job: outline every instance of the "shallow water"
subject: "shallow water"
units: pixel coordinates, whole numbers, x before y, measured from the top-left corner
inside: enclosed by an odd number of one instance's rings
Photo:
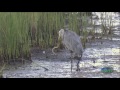
[[[100,42],[95,42],[91,43],[91,45],[87,48],[85,50],[83,54],[82,60],[80,63],[80,72],[77,72],[76,69],[76,64],[77,60],[74,60],[73,63],[73,69],[71,73],[71,63],[69,57],[70,57],[70,53],[66,52],[66,50],[61,50],[61,52],[58,52],[55,56],[50,53],[51,54],[47,54],[48,58],[47,59],[45,54],[42,54],[42,51],[36,52],[38,53],[33,53],[32,57],[32,61],[34,61],[30,63],[26,62],[24,65],[20,65],[16,64],[15,63],[14,68],[13,65],[8,66],[4,72],[4,77],[13,78],[60,78],[76,78],[74,77],[83,78],[103,78],[107,77],[112,78],[119,78],[120,76],[120,62],[119,57],[120,59],[119,49],[120,41],[117,43],[112,43],[114,42],[113,40],[111,45],[111,41],[105,41],[108,39],[105,39],[102,45],[98,45],[99,43]],[[102,68],[106,66],[110,66],[113,67],[114,71],[113,73],[109,74],[105,74],[100,71],[101,69]],[[95,60],[95,63],[93,63],[93,60]],[[50,52],[49,50],[48,52]],[[13,68],[11,68],[12,66]]]
[[[3,73],[4,78],[77,78],[75,77],[80,78],[120,78],[120,35],[119,37],[120,33],[118,26],[118,20],[116,25],[116,27],[113,32],[114,33],[114,37],[112,38],[113,39],[104,37],[102,40],[96,39],[96,40],[91,42],[91,43],[88,42],[86,46],[86,48],[83,54],[82,60],[79,65],[80,65],[80,70],[78,73],[76,70],[76,64],[77,60],[74,59],[72,65],[73,65],[73,69],[71,73],[71,59],[69,59],[70,55],[70,53],[66,50],[62,50],[58,52],[57,51],[57,55],[52,55],[51,49],[49,50],[45,50],[45,55],[42,50],[37,51],[35,50],[32,54],[32,62],[26,61],[24,65],[18,62],[19,63],[12,63],[6,67]],[[105,67],[108,66],[109,66],[113,68],[114,70],[114,72],[107,74],[101,72],[101,68]],[[115,16],[113,19],[118,17]],[[100,31],[99,29],[98,31]],[[95,64],[94,62],[95,60]]]

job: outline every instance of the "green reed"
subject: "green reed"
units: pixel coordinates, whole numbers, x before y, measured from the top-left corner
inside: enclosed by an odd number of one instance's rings
[[[21,58],[30,59],[30,50],[31,46],[34,47],[39,46],[37,47],[44,48],[50,48],[56,45],[58,40],[58,31],[65,26],[65,21],[66,17],[65,12],[0,12],[0,51],[0,60],[8,60],[13,59],[17,60],[17,58]],[[86,27],[88,23],[86,22],[87,13],[83,12],[77,12],[79,13],[73,12],[67,12],[68,14],[69,28],[74,31],[80,35],[84,35],[84,33],[86,38],[87,36]],[[81,27],[82,25],[82,29],[80,29]],[[81,22],[80,20],[81,18]]]
[[[28,17],[27,13],[10,12],[5,12],[7,13],[0,13],[0,21],[1,19],[0,23],[1,27],[0,25],[0,52],[1,56],[0,59],[3,60],[7,60],[15,58],[20,58],[24,57],[24,55],[28,56],[29,57],[28,53],[30,52],[29,42],[28,35]]]

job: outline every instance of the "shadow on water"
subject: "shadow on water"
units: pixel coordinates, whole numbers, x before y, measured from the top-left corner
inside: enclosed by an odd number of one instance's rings
[[[65,50],[61,50],[60,52],[57,52],[57,55],[52,55],[51,50],[45,50],[46,53],[44,54],[42,50],[41,51],[33,52],[32,55],[32,62],[27,62],[23,65],[19,63],[14,64],[14,67],[12,64],[7,66],[3,73],[3,76],[6,78],[60,78],[77,78],[75,77],[82,78],[120,78],[120,39],[120,31],[117,29],[119,28],[115,28],[113,33],[114,33],[112,40],[108,38],[99,39],[86,44],[86,48],[83,54],[82,60],[80,63],[80,72],[76,72],[76,64],[77,60],[74,60],[73,63],[73,69],[71,73],[71,63],[69,57],[70,57],[70,53],[69,52]],[[113,67],[114,71],[114,72],[107,74],[101,72],[101,68],[105,67],[108,66]],[[119,36],[114,36],[117,35]],[[101,43],[102,40],[102,45]]]

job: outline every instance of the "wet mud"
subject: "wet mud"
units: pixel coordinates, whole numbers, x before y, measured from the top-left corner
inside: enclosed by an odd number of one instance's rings
[[[39,48],[34,48],[31,50],[32,56],[32,62],[26,60],[24,64],[23,64],[19,62],[12,62],[4,69],[3,73],[3,77],[6,78],[120,78],[120,31],[119,29],[120,25],[117,25],[113,30],[112,40],[110,36],[107,38],[108,37],[104,37],[101,39],[96,39],[87,43],[86,45],[86,49],[84,51],[83,55],[82,60],[79,65],[80,65],[80,71],[77,72],[76,70],[76,66],[77,60],[75,59],[73,59],[72,68],[72,73],[71,70],[71,63],[70,54],[68,50],[63,49],[58,52],[57,53],[56,51],[57,55],[53,55],[51,49],[43,50],[37,49]],[[106,67],[106,66],[111,67],[115,70],[111,73],[106,74],[101,72],[101,68]]]

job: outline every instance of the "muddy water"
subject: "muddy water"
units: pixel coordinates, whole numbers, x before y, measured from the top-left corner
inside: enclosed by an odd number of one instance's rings
[[[65,50],[61,50],[61,51],[56,54],[58,55],[53,55],[49,52],[51,51],[46,51],[47,55],[42,53],[42,51],[37,52],[32,54],[32,62],[27,62],[23,65],[19,63],[11,63],[11,65],[7,66],[5,70],[4,71],[4,77],[11,78],[60,78],[76,78],[74,77],[83,78],[109,78],[120,78],[120,64],[119,57],[120,59],[119,49],[120,41],[113,41],[103,40],[103,44],[99,44],[101,43],[97,40],[97,41],[90,44],[88,42],[88,45],[89,47],[85,49],[82,60],[80,63],[80,67],[81,71],[80,72],[76,72],[76,64],[77,60],[74,60],[73,63],[73,69],[71,73],[71,63],[69,57],[70,57],[70,53],[69,52]],[[114,68],[114,72],[110,74],[105,74],[100,71],[104,66],[110,66]],[[93,63],[93,60],[95,60],[95,63]]]
[[[6,78],[120,78],[120,36],[119,25],[117,25],[114,29],[113,31],[114,35],[111,41],[111,38],[107,37],[109,38],[104,37],[101,41],[101,39],[95,39],[97,40],[90,42],[92,43],[87,43],[86,48],[84,51],[83,55],[82,60],[79,65],[80,65],[80,70],[78,73],[76,70],[76,64],[77,60],[74,59],[73,62],[73,69],[71,73],[71,59],[69,59],[70,55],[70,53],[66,50],[64,50],[64,49],[58,52],[57,51],[57,55],[52,55],[51,50],[52,49],[46,50],[33,50],[32,53],[32,62],[26,61],[24,65],[18,62],[12,63],[6,67],[3,73],[3,77]],[[114,72],[107,74],[101,72],[101,68],[105,67],[108,66],[109,66],[113,68],[114,70]],[[46,51],[45,52],[45,53],[42,52]],[[93,62],[94,61],[96,62]]]

